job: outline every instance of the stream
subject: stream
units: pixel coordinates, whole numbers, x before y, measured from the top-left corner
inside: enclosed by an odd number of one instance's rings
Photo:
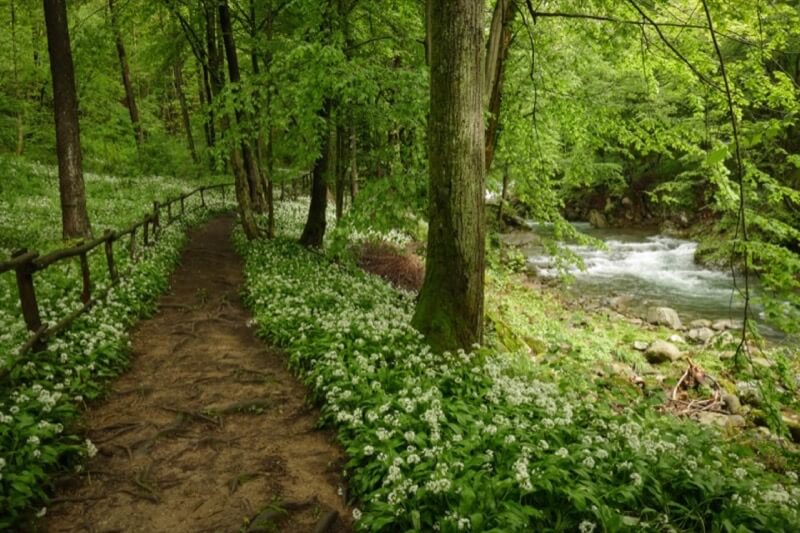
[[[666,306],[676,310],[685,324],[695,319],[741,318],[743,311],[743,301],[734,290],[730,272],[711,270],[698,265],[693,261],[697,242],[657,234],[652,231],[625,228],[599,229],[591,227],[588,223],[574,223],[577,230],[603,241],[608,249],[602,250],[589,246],[570,244],[568,248],[583,259],[586,268],[582,271],[573,266],[567,271],[575,278],[567,289],[576,297],[584,296],[596,299],[618,295],[629,297],[628,308],[635,312],[643,312],[650,306]],[[532,232],[514,232],[503,239],[507,242],[519,245],[530,266],[541,278],[556,278],[560,273],[552,257],[546,254],[536,235],[548,232],[546,227],[535,226]],[[762,332],[770,336],[777,333],[761,323]],[[759,309],[751,307],[757,314]]]

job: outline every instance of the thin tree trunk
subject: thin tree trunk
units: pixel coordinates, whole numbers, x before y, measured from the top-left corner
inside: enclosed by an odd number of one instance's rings
[[[320,114],[326,125],[326,130],[324,134],[320,154],[315,162],[312,174],[311,193],[310,205],[307,220],[299,242],[305,246],[316,248],[322,247],[326,226],[327,191],[326,179],[330,173],[333,161],[332,152],[336,149],[333,141],[334,129],[329,124],[331,116],[331,102],[326,100]]]
[[[497,222],[500,223],[502,222],[503,211],[504,205],[506,201],[509,178],[509,166],[507,161],[504,166],[502,186],[501,195],[499,204],[498,209]]]
[[[484,143],[485,139],[481,95],[481,62],[483,23],[483,0],[430,0],[431,62],[429,140],[430,185],[429,190],[429,226],[425,277],[412,323],[427,339],[435,351],[470,349],[473,344],[482,341],[485,239],[484,232]]]
[[[122,80],[126,96],[126,101],[137,145],[140,149],[144,142],[144,132],[141,125],[140,118],[133,87],[131,80],[127,56],[118,23],[113,0],[108,0],[112,29],[114,33],[116,48],[121,70]]]
[[[91,229],[86,207],[85,189],[82,170],[78,108],[75,87],[73,62],[71,52],[65,0],[44,0],[44,6],[51,74],[53,86],[54,110],[56,133],[56,144],[59,166],[59,185],[62,216],[62,232],[65,239],[91,236]]]
[[[213,148],[215,144],[215,135],[213,119],[213,111],[210,107],[209,103],[210,101],[211,91],[208,78],[208,69],[203,65],[199,63],[198,72],[198,91],[201,108],[205,111],[203,119],[203,129],[207,148]]]
[[[176,91],[180,106],[183,125],[187,138],[187,142],[193,161],[197,164],[198,158],[192,132],[190,117],[187,103],[183,88],[182,67],[177,59],[173,65],[173,72]]]
[[[497,0],[493,14],[486,50],[486,55],[484,63],[484,81],[483,96],[487,119],[485,138],[485,166],[487,173],[491,166],[498,141],[500,117],[505,66],[513,35],[512,23],[517,10],[515,0]]]
[[[336,190],[335,191],[335,210],[337,222],[342,218],[344,209],[345,189],[345,185],[347,181],[347,165],[348,161],[347,154],[347,148],[349,141],[345,134],[345,127],[341,124],[337,124],[336,129],[336,146],[335,179]]]
[[[248,162],[239,149],[233,147],[231,155],[231,164],[236,184],[236,190],[240,216],[245,234],[248,239],[255,239],[258,235],[258,229],[253,215],[251,182],[248,170]],[[226,0],[222,0],[218,5],[218,10],[226,53],[228,57],[229,75],[231,83],[239,83],[239,77],[238,64],[228,8]],[[222,77],[218,74],[213,78],[216,85],[215,90],[215,95],[219,95],[222,85]],[[230,119],[226,115],[223,119],[223,129],[228,130],[227,125]],[[236,109],[234,118],[239,123],[241,110]],[[209,56],[214,47],[212,38],[209,42]],[[243,149],[246,143],[242,142]],[[213,37],[213,31],[209,34]]]
[[[350,202],[351,206],[354,205],[356,197],[358,193],[358,178],[359,180],[358,172],[357,149],[357,135],[355,127],[351,125],[350,134]]]
[[[235,89],[240,90],[239,86],[241,78],[229,9],[226,0],[222,0],[219,4],[219,19],[228,67],[229,78]],[[251,145],[245,138],[241,140],[241,149],[251,197],[251,204],[256,211],[261,212],[265,211],[264,193],[256,158]],[[235,118],[241,130],[246,122],[243,111],[237,106],[235,110]]]
[[[16,125],[17,139],[15,152],[17,156],[22,155],[24,147],[24,104],[22,100],[21,87],[19,80],[18,68],[17,47],[16,16],[16,8],[15,1],[11,0],[11,29],[13,76],[14,90],[17,109],[16,118]]]

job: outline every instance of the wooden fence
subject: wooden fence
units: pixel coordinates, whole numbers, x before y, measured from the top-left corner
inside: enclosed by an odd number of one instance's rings
[[[37,252],[24,249],[14,252],[8,261],[0,263],[0,274],[11,270],[15,271],[21,311],[30,336],[18,353],[23,354],[31,350],[39,351],[45,348],[47,340],[65,328],[104,297],[108,289],[98,294],[92,295],[92,279],[88,258],[90,252],[103,246],[111,287],[119,282],[120,277],[114,258],[114,243],[122,241],[123,237],[129,236],[127,252],[133,262],[137,261],[137,233],[141,227],[142,243],[145,248],[151,245],[159,238],[163,228],[186,213],[186,199],[199,194],[201,209],[206,207],[206,193],[216,190],[220,190],[222,206],[225,202],[226,187],[232,187],[233,183],[223,183],[218,185],[203,186],[160,203],[155,200],[152,212],[146,214],[141,220],[122,230],[106,230],[102,236],[92,240],[80,242],[73,246],[56,250],[41,257]],[[42,322],[35,291],[34,274],[56,263],[79,256],[82,282],[81,300],[83,305],[62,318],[51,326]],[[162,226],[162,210],[166,211],[166,220]],[[173,206],[180,211],[173,214]]]

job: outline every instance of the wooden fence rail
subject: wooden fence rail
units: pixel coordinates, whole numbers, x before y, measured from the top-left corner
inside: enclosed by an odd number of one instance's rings
[[[9,260],[0,263],[0,274],[11,270],[15,271],[19,299],[23,318],[30,335],[19,351],[20,355],[32,350],[39,351],[45,348],[47,340],[65,328],[99,301],[111,287],[119,282],[120,276],[114,257],[114,243],[121,241],[124,236],[129,235],[128,252],[131,261],[135,262],[138,256],[136,238],[137,230],[142,227],[142,243],[145,248],[152,245],[159,237],[163,229],[161,222],[161,210],[166,206],[167,213],[166,226],[186,214],[186,200],[199,193],[201,208],[206,208],[206,192],[220,190],[222,205],[224,205],[226,188],[233,186],[232,182],[200,187],[161,202],[154,201],[152,212],[148,213],[140,220],[124,229],[116,231],[106,230],[102,236],[40,256],[37,252],[24,249],[14,252]],[[81,299],[82,305],[52,325],[42,323],[34,282],[34,273],[43,270],[56,263],[79,256],[82,282]],[[92,294],[92,278],[87,255],[102,245],[104,249],[107,267],[111,284],[100,294]],[[181,212],[173,217],[172,206],[178,202]]]

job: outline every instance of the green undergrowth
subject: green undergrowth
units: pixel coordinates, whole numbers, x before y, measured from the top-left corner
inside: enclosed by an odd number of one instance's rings
[[[167,289],[169,275],[179,260],[187,228],[205,221],[215,211],[194,209],[182,219],[166,227],[156,243],[146,248],[139,241],[139,255],[136,263],[129,260],[126,246],[120,246],[117,255],[121,280],[87,313],[78,318],[67,330],[51,341],[44,352],[19,355],[17,349],[26,335],[18,307],[12,272],[2,275],[0,322],[0,373],[5,375],[0,381],[0,530],[17,527],[34,516],[44,514],[51,482],[55,475],[81,468],[82,462],[97,451],[95,446],[81,437],[77,421],[83,406],[103,393],[105,382],[127,368],[129,352],[128,330],[138,319],[153,312],[157,297]],[[79,271],[76,264],[66,260],[64,266],[51,267],[47,272],[34,274],[44,321],[52,322],[79,306]],[[153,200],[145,197],[157,191],[156,199],[181,190],[188,184],[163,178],[164,185],[155,185],[156,180],[120,202],[115,210],[113,199],[105,204],[109,218],[97,217],[112,227],[123,227],[139,214],[130,210],[132,204],[143,213]],[[34,216],[26,220],[28,225],[39,230],[40,242],[48,242],[57,229],[50,229],[52,212],[43,217]],[[46,206],[58,213],[51,191],[39,198],[44,213]],[[92,273],[103,273],[105,266],[102,251],[92,261]],[[109,287],[109,280],[98,274],[95,281],[95,295]],[[18,224],[25,214],[14,212]],[[110,218],[115,211],[119,219]]]
[[[753,448],[712,428],[656,413],[652,402],[641,401],[636,390],[627,395],[609,394],[586,374],[588,367],[580,362],[598,353],[613,354],[614,345],[597,334],[595,343],[580,342],[553,319],[538,328],[534,315],[527,317],[531,340],[543,353],[560,344],[581,344],[581,356],[555,364],[545,364],[525,350],[510,352],[495,346],[450,354],[434,354],[410,324],[414,295],[396,290],[378,278],[306,250],[294,243],[302,212],[294,205],[280,225],[290,236],[271,241],[245,242],[239,232],[235,245],[245,258],[246,300],[253,311],[259,334],[287,351],[291,366],[309,387],[311,397],[322,406],[322,423],[335,427],[348,456],[346,471],[359,531],[671,531],[793,531],[800,520],[796,465],[766,464]]]

